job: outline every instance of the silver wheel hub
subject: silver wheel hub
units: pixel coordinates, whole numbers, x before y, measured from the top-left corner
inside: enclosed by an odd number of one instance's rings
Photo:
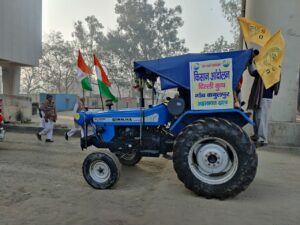
[[[203,182],[214,185],[222,184],[230,180],[235,174],[237,170],[238,166],[238,159],[237,154],[234,148],[226,141],[222,139],[215,137],[208,137],[200,140],[194,143],[190,150],[188,157],[188,164],[191,171],[195,177]]]
[[[103,161],[97,160],[99,161],[95,161],[90,165],[89,172],[93,180],[94,180],[99,183],[103,183],[109,180],[109,179],[111,175],[111,171],[108,165]]]
[[[207,144],[200,148],[196,154],[196,158],[198,166],[200,167],[199,169],[203,170],[204,173],[209,174],[216,173],[220,173],[225,170],[225,169],[228,165],[229,161],[229,158],[227,153],[225,149],[219,145],[215,144]]]

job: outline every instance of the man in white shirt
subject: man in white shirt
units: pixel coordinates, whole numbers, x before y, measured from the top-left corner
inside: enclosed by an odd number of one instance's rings
[[[74,106],[73,111],[73,116],[75,119],[76,114],[85,109],[85,99],[83,98],[78,98],[78,99]],[[70,129],[69,131],[65,133],[65,139],[68,140],[68,138],[74,135],[77,131],[81,131],[81,129],[78,124],[74,121],[74,128]]]

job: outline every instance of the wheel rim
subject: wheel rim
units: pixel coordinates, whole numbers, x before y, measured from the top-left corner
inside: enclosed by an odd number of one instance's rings
[[[208,138],[202,139],[198,141],[191,147],[188,158],[188,163],[191,170],[194,175],[200,180],[206,183],[211,184],[221,184],[226,182],[230,180],[235,174],[237,170],[238,166],[238,159],[237,154],[234,148],[226,141],[222,139],[214,137],[215,138]]]
[[[99,183],[103,183],[108,181],[111,175],[111,171],[109,167],[104,161],[98,160],[93,162],[92,162],[89,169],[90,176],[91,176],[93,180]]]

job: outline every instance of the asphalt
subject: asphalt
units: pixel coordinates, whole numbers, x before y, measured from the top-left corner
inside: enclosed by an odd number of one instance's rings
[[[84,180],[81,171],[82,162],[85,156],[96,149],[92,147],[85,151],[81,151],[78,138],[71,138],[67,142],[63,137],[63,133],[74,126],[71,112],[58,113],[58,118],[54,131],[54,143],[47,143],[39,141],[31,135],[39,130],[39,116],[33,116],[31,123],[15,123],[5,124],[7,136],[4,142],[0,144],[0,184],[0,224],[18,225],[23,224],[37,225],[42,224],[70,224],[74,225],[87,224],[141,225],[156,224],[176,225],[187,224],[208,224],[255,225],[259,224],[270,225],[292,225],[300,224],[299,208],[300,204],[300,178],[299,174],[300,166],[300,147],[274,146],[270,145],[257,149],[259,163],[256,177],[251,185],[243,192],[234,198],[221,201],[214,199],[210,200],[196,196],[191,192],[178,180],[171,161],[160,158],[145,158],[135,167],[122,167],[121,178],[115,187],[111,190],[101,191],[92,189]],[[246,131],[251,133],[251,126],[245,126]]]
[[[5,141],[0,144],[0,225],[48,225],[59,224],[80,225],[84,224],[95,225],[181,225],[185,224],[192,225],[289,225],[300,225],[300,216],[299,212],[300,204],[300,151],[295,151],[289,148],[279,149],[268,146],[258,150],[258,169],[255,179],[245,191],[233,198],[222,201],[214,199],[207,199],[197,196],[192,192],[185,188],[176,175],[172,161],[161,158],[149,158],[145,157],[134,167],[122,166],[121,175],[117,184],[111,190],[95,190],[86,183],[81,171],[83,161],[86,155],[99,150],[91,146],[87,151],[81,151],[78,138],[70,138],[68,142],[61,136],[54,136],[54,143],[47,143],[37,140],[32,134],[8,132]]]

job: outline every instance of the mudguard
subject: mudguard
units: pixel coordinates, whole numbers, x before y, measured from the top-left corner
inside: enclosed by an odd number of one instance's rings
[[[179,134],[184,127],[197,120],[206,117],[213,117],[222,118],[234,123],[242,127],[249,123],[254,126],[254,123],[245,113],[240,110],[234,109],[224,109],[222,110],[199,110],[187,111],[178,118],[172,125],[170,129],[171,132],[175,135]]]

